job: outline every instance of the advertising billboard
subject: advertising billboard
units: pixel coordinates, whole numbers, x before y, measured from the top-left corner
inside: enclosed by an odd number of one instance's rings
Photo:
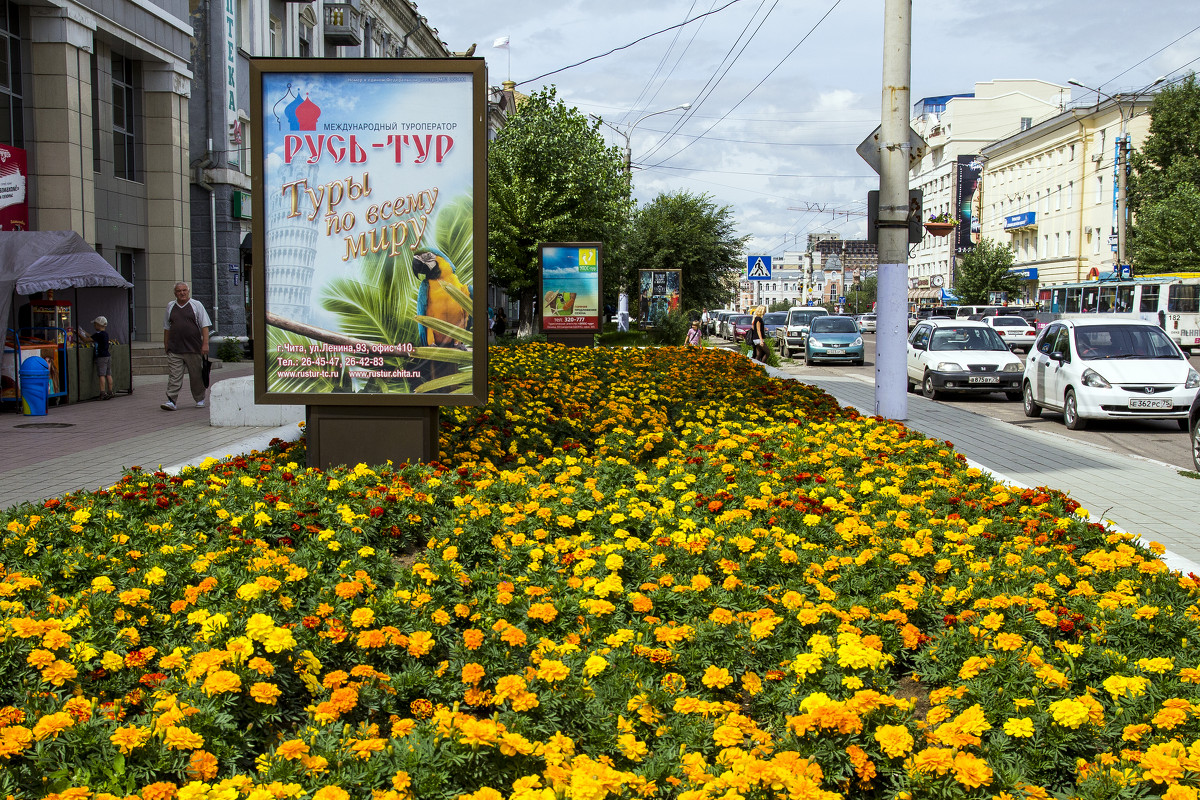
[[[953,234],[955,238],[955,252],[960,253],[972,250],[981,239],[981,221],[980,217],[982,160],[976,155],[959,155],[955,167],[956,204],[955,213],[958,223]]]
[[[602,252],[601,243],[547,243],[539,245],[540,269],[539,309],[541,330],[548,332],[601,332],[601,274]]]
[[[639,271],[639,296],[638,321],[641,326],[654,326],[660,317],[672,312],[680,310],[681,294],[681,270],[654,270],[644,269]]]
[[[486,319],[486,110],[484,61],[465,59],[253,59],[251,63],[254,253],[254,332],[256,402],[316,405],[474,405],[486,401],[486,326],[474,322]]]
[[[23,231],[29,229],[29,217],[27,197],[27,152],[23,149],[0,144],[0,231]]]

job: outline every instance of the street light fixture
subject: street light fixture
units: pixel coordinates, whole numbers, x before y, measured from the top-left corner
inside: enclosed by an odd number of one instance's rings
[[[683,103],[673,107],[648,113],[636,120],[623,135],[625,139],[625,165],[627,174],[631,174],[632,169],[631,158],[631,136],[634,130],[641,122],[650,117],[678,110],[686,110],[691,107],[691,103]]]
[[[1110,95],[1092,87],[1087,86],[1073,79],[1068,79],[1067,84],[1097,93],[1097,108],[1101,95],[1115,104],[1121,119],[1121,130],[1118,142],[1117,173],[1118,184],[1117,197],[1117,251],[1116,262],[1117,272],[1125,263],[1127,215],[1126,211],[1127,195],[1127,173],[1128,145],[1127,122],[1132,116],[1138,97],[1166,80],[1166,76],[1160,76],[1150,84],[1135,93]],[[1124,97],[1131,98],[1128,118],[1121,102]]]

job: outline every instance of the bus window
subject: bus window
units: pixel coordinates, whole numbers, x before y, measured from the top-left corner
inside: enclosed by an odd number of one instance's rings
[[[1081,305],[1082,288],[1068,288],[1064,313],[1079,313],[1081,309]]]
[[[1050,311],[1053,313],[1063,313],[1065,308],[1066,296],[1066,288],[1056,288],[1051,290]]]
[[[1119,313],[1124,313],[1131,312],[1133,308],[1134,286],[1130,285],[1119,285],[1116,290],[1116,298],[1115,311]]]
[[[1158,311],[1159,305],[1159,285],[1142,285],[1139,307],[1139,311],[1145,313],[1154,313]]]
[[[1116,295],[1116,286],[1104,286],[1099,289],[1099,294],[1097,310],[1100,313],[1110,313],[1114,310]]]
[[[1190,284],[1178,284],[1169,286],[1167,311],[1171,313],[1195,313],[1200,312],[1200,285]]]
[[[1097,306],[1098,290],[1094,287],[1085,287],[1083,291],[1081,306],[1079,310],[1084,313],[1091,313],[1097,311]]]

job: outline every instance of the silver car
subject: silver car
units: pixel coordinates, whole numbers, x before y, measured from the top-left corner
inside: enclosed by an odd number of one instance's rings
[[[877,328],[877,315],[872,313],[870,314],[863,314],[858,317],[857,320],[859,327],[862,332],[876,332]]]

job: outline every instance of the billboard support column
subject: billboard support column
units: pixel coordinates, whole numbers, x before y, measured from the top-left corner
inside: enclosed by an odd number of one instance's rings
[[[353,466],[360,462],[370,465],[384,464],[389,461],[399,465],[407,462],[426,463],[439,458],[439,406],[378,406],[374,407],[309,405],[306,410],[307,465],[325,469],[339,465]]]

